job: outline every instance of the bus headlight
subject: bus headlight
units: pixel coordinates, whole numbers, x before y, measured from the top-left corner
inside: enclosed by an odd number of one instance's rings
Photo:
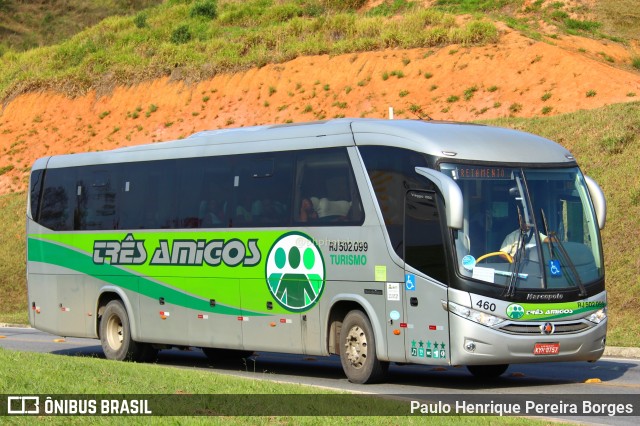
[[[589,316],[586,319],[596,324],[600,323],[607,318],[607,307],[603,307],[605,308],[600,309]]]
[[[465,307],[453,302],[449,302],[448,305],[449,307],[449,311],[457,315],[475,322],[489,327],[492,327],[501,323],[505,321],[505,319],[483,312],[475,310],[471,308]]]

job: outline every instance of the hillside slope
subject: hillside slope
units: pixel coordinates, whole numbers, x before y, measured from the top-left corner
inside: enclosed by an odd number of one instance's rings
[[[117,87],[109,94],[100,96],[93,91],[73,99],[55,92],[45,91],[18,96],[5,105],[0,115],[0,194],[24,190],[29,167],[36,158],[63,153],[111,149],[115,147],[181,138],[199,130],[260,124],[305,121],[345,116],[360,117],[386,117],[390,106],[394,108],[396,118],[430,117],[434,119],[465,121],[511,116],[526,117],[552,115],[637,100],[640,96],[640,73],[616,68],[598,56],[600,51],[620,61],[629,59],[629,53],[623,45],[572,36],[564,36],[551,42],[533,41],[503,26],[499,43],[478,47],[449,46],[437,49],[390,50],[333,56],[306,56],[284,63],[216,77],[191,85],[165,78],[129,87]]]

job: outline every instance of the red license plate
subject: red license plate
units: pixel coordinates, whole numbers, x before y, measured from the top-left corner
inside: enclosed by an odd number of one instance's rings
[[[554,355],[559,353],[559,343],[535,343],[533,353],[535,355]]]

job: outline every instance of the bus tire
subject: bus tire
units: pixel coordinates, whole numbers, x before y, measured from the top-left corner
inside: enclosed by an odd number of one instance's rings
[[[121,361],[125,360],[130,361],[148,362],[154,360],[158,351],[149,344],[134,341],[131,337],[130,323],[127,312],[123,304],[120,300],[112,300],[106,306],[100,321],[100,337],[102,348],[107,359]]]
[[[479,379],[491,379],[496,378],[503,374],[508,368],[510,364],[498,364],[496,365],[468,365],[467,368],[470,373],[475,377]]]
[[[203,352],[207,357],[210,363],[216,363],[218,362],[236,359],[246,358],[252,355],[254,352],[250,351],[216,348],[202,348]]]
[[[377,356],[376,351],[375,339],[372,326],[366,314],[359,310],[352,310],[346,316],[342,324],[340,335],[340,356],[343,369],[349,381],[353,383],[363,384],[368,383],[375,383],[384,379],[388,370],[389,363],[380,361]]]

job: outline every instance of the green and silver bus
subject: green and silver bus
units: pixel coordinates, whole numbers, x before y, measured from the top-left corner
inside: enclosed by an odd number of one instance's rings
[[[607,214],[604,196],[596,182],[582,174],[571,152],[552,141],[523,132],[480,125],[412,120],[339,119],[330,121],[199,132],[182,140],[97,152],[40,158],[33,164],[27,208],[27,270],[30,323],[35,328],[62,336],[99,338],[107,359],[144,361],[154,359],[161,348],[198,347],[212,360],[260,351],[328,356],[339,355],[348,380],[361,384],[383,380],[389,364],[464,365],[477,377],[500,376],[510,364],[557,361],[596,361],[605,348],[607,311],[601,231]]]

